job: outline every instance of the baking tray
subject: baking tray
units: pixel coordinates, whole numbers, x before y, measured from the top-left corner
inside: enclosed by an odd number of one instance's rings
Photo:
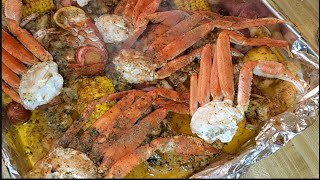
[[[303,69],[302,75],[305,81],[305,93],[300,95],[297,98],[297,102],[294,107],[283,113],[272,118],[261,128],[260,133],[256,136],[255,141],[257,143],[249,145],[236,155],[227,155],[223,157],[211,164],[204,170],[191,176],[190,178],[240,178],[244,176],[250,166],[259,160],[275,152],[279,149],[284,146],[295,136],[303,131],[314,123],[319,110],[319,55],[305,40],[294,25],[286,24],[281,28],[285,28],[295,35],[295,40],[291,46],[292,53],[295,55],[293,59],[301,62]],[[5,140],[2,143],[2,158],[7,168],[11,178],[21,178],[21,177],[16,167],[12,162],[11,155],[8,149]],[[276,4],[272,1],[262,0],[262,1],[273,16],[282,19],[289,19],[275,8]]]

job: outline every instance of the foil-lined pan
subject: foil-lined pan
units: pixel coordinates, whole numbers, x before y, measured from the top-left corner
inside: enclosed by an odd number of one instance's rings
[[[297,37],[291,47],[291,51],[294,55],[293,61],[299,61],[302,68],[302,73],[299,77],[305,81],[305,93],[298,96],[294,106],[283,113],[269,119],[265,125],[261,128],[260,132],[255,139],[255,143],[248,142],[248,146],[234,156],[228,156],[222,157],[217,161],[210,165],[204,170],[191,176],[190,178],[237,178],[241,178],[245,176],[248,170],[251,165],[275,152],[287,144],[290,140],[310,126],[315,122],[319,112],[319,54],[314,50],[310,46],[293,26],[287,24],[282,28],[289,28],[287,29]],[[261,0],[274,16],[280,19],[288,19],[283,15],[274,8],[274,4],[270,3],[266,0]]]
[[[298,96],[294,106],[283,113],[269,119],[265,125],[261,128],[260,132],[256,137],[254,141],[247,142],[240,152],[234,155],[224,155],[219,157],[215,162],[211,164],[204,170],[193,175],[189,178],[239,178],[244,177],[250,166],[260,160],[275,152],[285,145],[294,137],[299,134],[315,122],[317,116],[319,111],[319,56],[303,38],[297,30],[292,26],[287,24],[283,26],[296,36],[296,39],[292,45],[291,50],[294,56],[293,61],[299,61],[302,68],[300,78],[304,80],[305,89],[305,93]],[[18,170],[14,164],[6,143],[3,139],[2,144],[2,158],[4,163],[7,168],[11,178],[22,178]],[[273,7],[274,5],[266,0],[261,0],[275,17],[282,19],[286,19],[284,15],[279,12]]]

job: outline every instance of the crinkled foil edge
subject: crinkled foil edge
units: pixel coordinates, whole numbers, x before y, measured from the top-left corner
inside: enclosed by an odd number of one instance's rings
[[[248,170],[251,165],[275,152],[288,143],[293,138],[314,123],[319,111],[319,57],[294,28],[288,26],[288,28],[296,34],[300,38],[295,41],[291,48],[294,55],[303,63],[308,66],[304,79],[307,79],[308,87],[306,87],[307,91],[298,101],[294,107],[286,112],[272,118],[262,127],[260,132],[255,139],[256,144],[249,146],[241,153],[239,155],[222,158],[210,165],[204,170],[191,176],[192,179],[197,178],[240,178],[245,176]],[[10,153],[4,139],[2,145],[2,158],[5,165],[8,169],[11,178],[17,179],[21,177],[16,167],[12,162]],[[276,17],[283,19],[283,17],[274,9],[270,5],[267,1],[262,0]]]
[[[2,145],[2,158],[3,162],[7,168],[9,173],[10,177],[14,179],[20,179],[21,177],[21,176],[18,171],[16,167],[11,161],[10,159],[11,159],[10,153],[6,144],[3,138]],[[2,175],[3,177],[3,174]]]
[[[286,112],[272,118],[262,127],[260,132],[255,139],[256,143],[255,146],[247,148],[245,151],[230,161],[221,161],[213,165],[209,165],[206,169],[190,177],[191,178],[211,179],[212,178],[241,178],[245,176],[248,170],[251,165],[275,152],[285,145],[293,138],[315,122],[319,109],[319,85],[304,96],[298,104],[293,112]]]

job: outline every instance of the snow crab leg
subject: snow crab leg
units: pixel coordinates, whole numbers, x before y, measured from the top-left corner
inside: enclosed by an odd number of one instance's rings
[[[113,120],[111,126],[109,126],[100,132],[94,143],[92,147],[91,152],[93,159],[98,159],[97,155],[99,156],[102,150],[108,148],[113,142],[115,137],[121,137],[122,135],[127,133],[128,129],[134,127],[139,118],[143,117],[143,115],[148,113],[151,106],[158,98],[160,96],[171,100],[173,102],[158,105],[158,107],[162,108],[179,113],[188,113],[189,109],[187,104],[189,101],[189,93],[182,93],[182,94],[175,92],[177,91],[162,89],[163,88],[158,88],[144,94],[139,98],[129,107]]]
[[[5,4],[5,15],[7,22],[7,24],[8,28],[13,35],[34,55],[39,59],[42,61],[52,61],[53,59],[52,55],[46,50],[44,48],[28,31],[22,28],[21,28],[19,24],[22,16],[22,9],[23,5],[22,4],[22,0],[7,0]]]
[[[166,61],[174,59],[175,57],[187,49],[202,38],[209,34],[214,28],[227,29],[243,29],[256,26],[263,25],[279,23],[281,23],[284,21],[279,21],[276,19],[271,19],[273,20],[267,19],[261,20],[261,22],[256,23],[248,20],[246,21],[239,22],[239,25],[233,22],[217,20],[210,21],[206,23],[194,28],[178,38],[177,39],[177,40],[172,42],[168,44],[162,49],[158,52],[155,53],[155,61],[157,64],[161,64],[166,62]],[[281,44],[275,44],[275,46],[281,46]],[[287,42],[283,41],[281,42],[285,43]],[[246,42],[244,43],[248,43],[250,42]]]
[[[213,46],[212,51],[213,49],[213,61],[211,69],[210,78],[210,91],[213,101],[221,101],[223,97],[222,94],[220,85],[218,75],[219,77],[218,73],[217,68],[218,70],[218,64],[217,55],[216,46]]]
[[[161,35],[157,38],[155,40],[149,47],[147,51],[147,53],[149,53],[153,54],[164,48],[168,43],[175,41],[178,37],[191,30],[202,20],[206,17],[205,16],[197,14],[194,14],[181,21],[177,24],[169,29],[168,31]]]
[[[232,60],[229,54],[230,44],[230,40],[235,43],[238,44],[243,44],[253,46],[259,46],[264,45],[276,47],[283,47],[287,48],[288,52],[290,52],[288,42],[279,40],[275,40],[268,38],[250,38],[248,39],[241,35],[235,32],[224,30],[219,35],[219,37],[217,41],[218,71],[219,77],[219,82],[221,87],[222,93],[225,99],[226,100],[232,102],[234,98],[234,90],[233,73],[233,69]]]
[[[154,151],[159,150],[163,153],[170,152],[181,155],[209,156],[218,153],[218,151],[210,145],[198,138],[193,137],[179,136],[173,136],[175,137],[158,138],[152,141],[148,144],[140,147],[136,149],[131,153],[124,156],[114,163],[108,171],[104,178],[124,178],[133,168],[141,163],[150,157]]]
[[[161,2],[161,0],[143,0],[127,1],[123,0],[123,1],[119,3],[115,10],[115,14],[122,15],[121,12],[123,12],[123,15],[132,21],[134,25],[135,29],[132,35],[123,43],[122,47],[123,49],[130,48],[136,41],[145,30],[146,29],[149,22],[149,21],[146,17],[150,14],[154,13],[158,8]]]
[[[167,110],[165,109],[157,109],[144,118],[135,126],[130,129],[124,134],[115,142],[108,146],[107,148],[100,151],[103,155],[103,159],[100,165],[101,169],[107,169],[117,160],[123,156],[131,152],[136,148],[138,147],[140,143],[144,140],[146,136],[149,131],[147,130],[150,130],[159,126],[161,121],[165,118],[167,114]]]
[[[175,111],[175,109],[172,109],[160,108],[151,113],[144,118],[120,137],[117,141],[113,143],[108,147],[102,151],[103,153],[103,159],[100,165],[100,168],[104,170],[109,169],[111,165],[122,157],[134,151],[143,141],[149,132],[153,129],[159,127],[160,124],[167,115],[168,111]],[[188,109],[188,106],[185,107]]]
[[[8,67],[15,73],[21,75],[26,72],[27,72],[27,68],[22,62],[18,60],[9,53],[4,49],[2,47],[2,62]]]
[[[2,29],[2,60],[3,58],[2,67],[2,79],[8,84],[2,85],[2,90],[14,100],[20,103],[21,100],[16,90],[20,85],[20,80],[18,76],[23,74],[27,72],[27,67],[23,64],[29,65],[33,65],[38,62],[38,58],[41,61],[52,61],[53,59],[52,55],[25,29],[21,28],[19,24],[22,16],[22,0],[7,0],[4,5],[4,10],[5,18],[9,31],[19,40],[17,40],[8,33]]]
[[[124,97],[108,111],[92,124],[92,126],[87,130],[86,130],[80,138],[80,150],[83,152],[88,152],[90,151],[95,140],[104,132],[110,132],[112,127],[113,127],[121,113],[128,109],[132,104],[138,96],[142,96],[145,92],[131,92],[131,93]],[[105,137],[109,136],[106,134],[104,134]]]
[[[198,94],[200,106],[202,106],[210,101],[210,93],[209,89],[210,79],[210,69],[212,61],[212,47],[210,44],[206,44],[208,45],[205,45],[202,51],[200,64],[199,83],[198,88],[199,86],[198,93]]]
[[[187,113],[189,111],[187,106],[183,104],[189,102],[189,94],[187,93],[181,95],[175,91],[162,89],[156,89],[149,92],[132,90],[113,94],[94,101],[88,105],[86,109],[82,112],[80,116],[65,133],[59,141],[57,145],[60,145],[66,148],[74,138],[86,121],[93,110],[93,107],[97,104],[108,101],[112,101],[119,98],[123,98],[119,102],[97,120],[80,138],[79,147],[83,152],[96,151],[100,152],[101,148],[110,135],[112,134],[119,137],[126,132],[126,130],[131,128],[134,124],[142,115],[144,113],[149,109],[154,100],[159,96],[167,97],[179,102],[184,102],[181,104],[176,104],[182,108],[178,108],[178,111]],[[172,109],[174,107],[170,104],[166,104],[160,107],[168,109]]]
[[[10,86],[2,80],[2,91],[10,97],[12,98],[12,100],[18,103],[21,103],[21,99],[18,93]]]
[[[111,132],[105,131],[108,133],[112,133],[112,130],[113,131],[117,132],[131,128],[136,122],[150,107],[155,100],[160,96],[162,96],[177,102],[181,102],[186,103],[188,102],[188,99],[183,99],[183,95],[181,95],[176,92],[171,90],[161,89],[156,89],[144,94],[138,99],[128,108],[119,116],[116,122],[113,127],[115,128],[111,130]],[[110,134],[102,134],[104,135],[103,139],[104,139]],[[101,142],[101,138],[97,138],[99,139],[97,140]]]
[[[162,35],[166,32],[171,28],[180,22],[186,17],[190,15],[189,14],[185,12],[176,10],[177,11],[171,11],[159,12],[151,14],[147,17],[152,23],[161,23],[153,26],[156,26],[153,31],[149,32],[146,36],[141,37],[140,43],[135,48],[145,52],[148,50],[149,46],[154,40]]]
[[[18,76],[9,68],[3,63],[2,64],[2,79],[9,85],[14,88],[19,88],[20,82],[20,80]]]
[[[2,48],[5,50],[14,57],[25,64],[30,65],[37,63],[39,61],[32,55],[33,54],[29,51],[20,43],[8,33],[2,29]]]
[[[304,92],[304,88],[299,81],[298,78],[293,76],[292,74],[283,64],[275,62],[269,61],[250,61],[246,63],[245,63],[242,68],[240,72],[239,82],[238,89],[238,103],[237,107],[242,110],[245,111],[248,109],[251,89],[253,74],[260,76],[271,78],[276,78],[291,82],[300,92]]]

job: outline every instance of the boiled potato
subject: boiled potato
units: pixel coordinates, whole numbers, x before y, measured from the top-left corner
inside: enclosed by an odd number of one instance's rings
[[[273,61],[277,62],[279,61],[277,55],[274,54],[271,49],[267,46],[262,46],[260,47],[256,47],[248,51],[243,58],[243,62],[245,63],[249,61],[257,61],[261,60],[268,61]]]
[[[167,116],[168,122],[168,124],[172,130],[178,133],[179,134],[185,135],[196,136],[196,135],[192,133],[190,126],[190,123],[191,119],[190,115],[181,114],[175,113],[171,113]]]
[[[265,61],[273,61],[281,63],[287,66],[287,67],[293,74],[297,74],[298,70],[299,69],[295,63],[287,60],[284,57],[278,49],[274,47],[262,46],[258,47],[256,47],[248,51],[243,58],[243,62],[254,61],[264,60]]]
[[[249,140],[255,136],[256,132],[255,130],[247,128],[246,125],[246,119],[245,119],[240,122],[239,122],[237,131],[233,138],[230,142],[225,144],[222,149],[222,151],[229,154],[233,154],[237,152],[238,152],[239,148],[243,145]]]
[[[251,37],[261,38],[270,37],[271,37],[271,32],[264,26],[258,26],[260,27],[255,27],[249,28],[250,33]]]

